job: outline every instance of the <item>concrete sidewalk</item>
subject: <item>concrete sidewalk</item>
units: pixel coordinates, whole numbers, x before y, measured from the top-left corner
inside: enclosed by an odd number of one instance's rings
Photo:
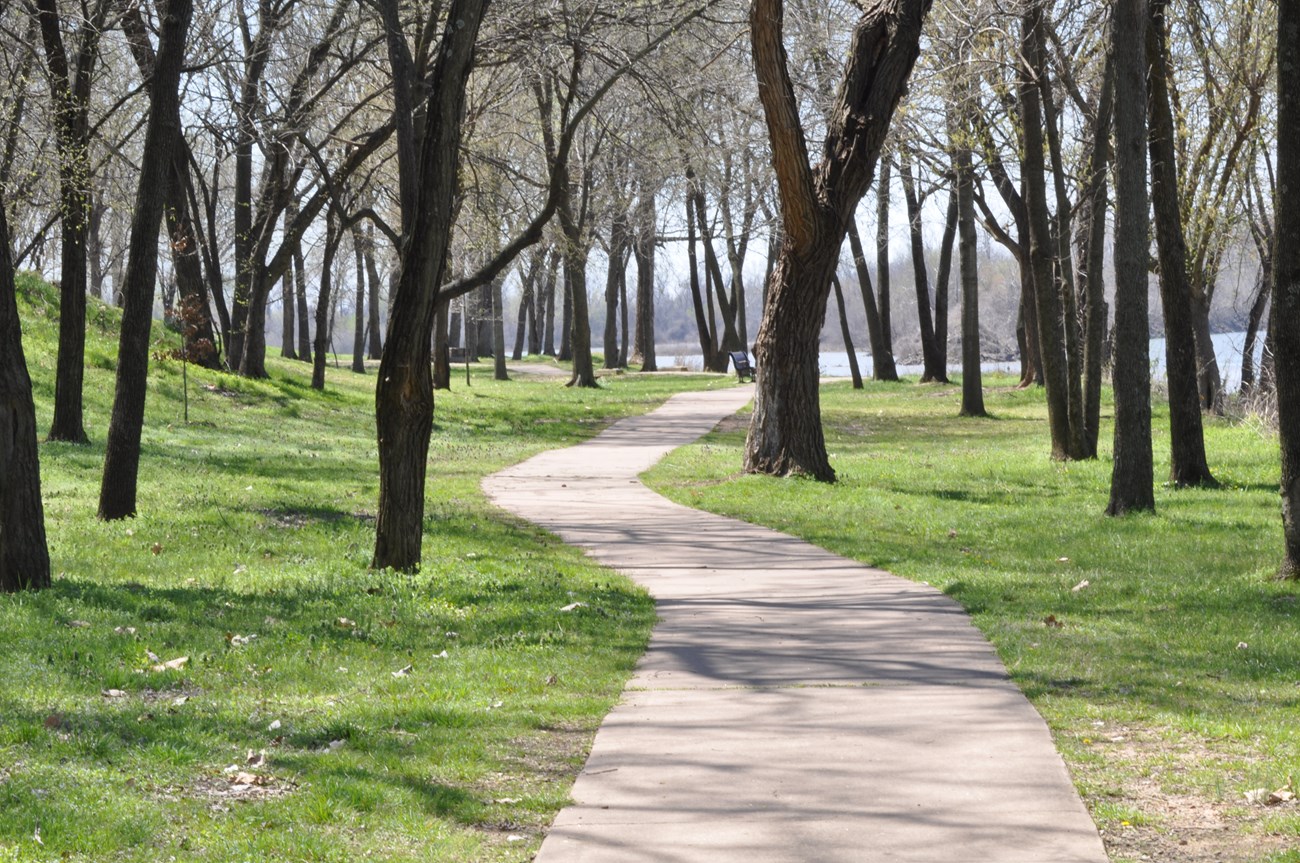
[[[590,442],[538,456],[487,479],[483,485],[495,503],[560,535],[646,586],[657,600],[661,622],[621,702],[604,721],[572,794],[576,803],[560,812],[536,859],[541,863],[912,861],[922,863],[1106,863],[1104,848],[1040,717],[1006,676],[998,657],[957,605],[936,590],[868,568],[780,533],[678,506],[647,490],[636,477],[671,449],[696,439],[749,401],[751,387],[681,394],[653,413],[619,422]]]

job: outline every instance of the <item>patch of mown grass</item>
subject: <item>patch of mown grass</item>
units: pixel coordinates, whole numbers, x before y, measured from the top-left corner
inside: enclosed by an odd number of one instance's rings
[[[592,435],[614,418],[650,409],[679,389],[729,385],[725,378],[623,375],[597,390],[569,390],[558,379],[494,383],[489,365],[474,365],[473,384],[439,394],[429,469],[423,569],[415,576],[369,570],[377,492],[373,414],[373,377],[330,366],[326,393],[311,391],[307,365],[271,358],[271,379],[255,382],[190,367],[190,424],[182,422],[182,375],[176,362],[153,363],[141,465],[139,517],[109,524],[95,519],[112,382],[115,333],[116,310],[92,306],[85,405],[92,445],[43,444],[40,456],[55,585],[44,592],[0,597],[0,860],[526,861],[567,794],[591,737],[644,648],[655,613],[646,594],[545,534],[493,509],[478,490],[481,477],[536,452]],[[49,423],[56,347],[57,292],[24,276],[21,309],[41,428]],[[182,667],[157,671],[152,667],[183,656]]]
[[[872,384],[860,393],[839,384],[822,388],[822,403],[828,448],[840,480],[835,484],[738,474],[745,431],[720,432],[675,452],[649,474],[651,485],[677,501],[790,532],[849,557],[934,585],[962,603],[1002,656],[1012,676],[1047,720],[1082,792],[1103,830],[1120,829],[1119,813],[1144,812],[1134,787],[1149,779],[1166,795],[1193,794],[1229,811],[1227,844],[1262,833],[1295,836],[1300,827],[1297,807],[1243,809],[1243,792],[1300,780],[1300,601],[1295,586],[1269,580],[1282,554],[1277,488],[1279,471],[1276,439],[1248,425],[1208,419],[1207,450],[1221,488],[1209,490],[1156,489],[1157,514],[1115,519],[1104,517],[1110,478],[1110,416],[1104,418],[1101,459],[1077,464],[1049,461],[1043,397],[996,378],[986,396],[991,419],[958,419],[959,388]],[[1157,481],[1169,470],[1167,412],[1156,406]],[[1174,827],[1178,816],[1153,804],[1143,818]]]

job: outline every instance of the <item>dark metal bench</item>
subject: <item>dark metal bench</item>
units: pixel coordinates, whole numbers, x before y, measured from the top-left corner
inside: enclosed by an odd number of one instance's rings
[[[729,351],[732,365],[737,374],[739,382],[745,382],[747,378],[751,383],[755,378],[755,369],[745,351]]]

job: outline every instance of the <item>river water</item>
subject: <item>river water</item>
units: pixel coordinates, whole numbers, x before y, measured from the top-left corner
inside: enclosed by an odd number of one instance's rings
[[[1245,339],[1245,332],[1214,334],[1213,340],[1225,391],[1236,391],[1240,385],[1241,362]],[[851,377],[847,352],[827,351],[820,354],[821,374],[828,377]],[[656,346],[661,364],[674,363],[692,369],[703,368],[702,355],[676,353],[680,346]],[[1165,368],[1165,339],[1151,339],[1150,348],[1153,378],[1163,380]],[[980,365],[984,372],[1002,372],[1018,374],[1020,367],[1018,362],[986,362]],[[858,351],[857,355],[862,375],[869,378],[872,370],[870,355]],[[923,370],[922,365],[898,365],[897,370],[901,376],[920,376]],[[1258,370],[1263,348],[1262,338],[1257,341],[1255,352],[1255,365]],[[960,372],[960,361],[949,361],[949,372]]]

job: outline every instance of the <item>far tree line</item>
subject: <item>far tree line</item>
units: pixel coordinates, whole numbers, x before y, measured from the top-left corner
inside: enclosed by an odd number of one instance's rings
[[[1045,388],[1053,458],[1096,457],[1106,350],[1111,349],[1117,414],[1111,514],[1152,508],[1147,283],[1156,274],[1166,337],[1174,485],[1212,484],[1200,418],[1224,403],[1210,332],[1210,308],[1229,249],[1247,240],[1257,253],[1260,278],[1249,304],[1244,385],[1278,393],[1288,576],[1300,570],[1296,368],[1295,217],[1277,191],[1294,170],[1294,13],[1264,0],[1118,0],[1104,5],[1024,0],[1016,4],[701,0],[613,7],[590,0],[560,4],[478,0],[414,3],[397,0],[156,0],[21,0],[0,8],[0,62],[13,90],[0,117],[0,400],[0,583],[8,590],[47,584],[35,428],[14,303],[13,272],[22,267],[57,268],[62,302],[52,440],[89,441],[81,404],[87,295],[119,301],[124,319],[99,514],[105,520],[132,516],[160,252],[170,263],[163,306],[183,327],[186,359],[253,377],[266,376],[268,306],[278,296],[282,353],[314,362],[313,386],[324,387],[335,257],[351,249],[357,370],[364,343],[380,362],[376,401],[381,486],[374,566],[418,568],[434,386],[447,385],[454,302],[490,309],[498,374],[504,377],[503,282],[513,274],[520,287],[514,350],[542,351],[559,337],[576,386],[595,386],[593,327],[606,365],[654,368],[655,260],[665,242],[685,242],[695,326],[706,368],[725,371],[727,354],[753,343],[760,369],[745,470],[835,479],[822,436],[817,392],[818,342],[831,295],[852,356],[843,285],[858,285],[876,379],[896,379],[889,272],[891,173],[897,172],[906,215],[925,381],[946,381],[949,305],[960,304],[964,414],[981,416],[978,228],[1007,250],[1019,267],[1021,384]],[[764,268],[763,316],[751,336],[744,273]],[[875,186],[875,279],[857,217]],[[927,198],[946,214],[936,257],[922,228]],[[605,321],[593,326],[588,297],[604,289]],[[587,284],[593,254],[607,261],[605,284]],[[1269,342],[1267,371],[1253,367],[1254,342]],[[1107,289],[1106,248],[1113,237],[1114,274]],[[320,246],[319,266],[308,267],[307,243]]]

